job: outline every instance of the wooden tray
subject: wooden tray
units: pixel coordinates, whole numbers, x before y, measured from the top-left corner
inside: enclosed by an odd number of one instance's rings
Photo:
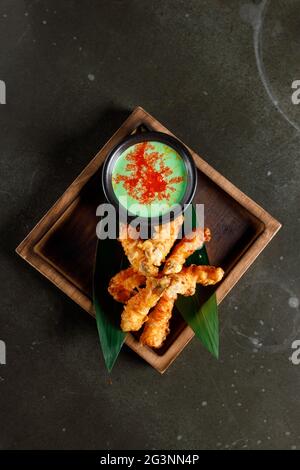
[[[96,208],[104,199],[101,187],[101,166],[107,154],[117,143],[143,125],[150,129],[171,134],[171,132],[139,106],[133,112],[60,198],[16,249],[17,253],[46,277],[90,314],[94,315],[92,300],[92,277],[96,243],[95,227],[99,220],[96,216]],[[211,264],[222,266],[226,272],[225,278],[216,288],[217,299],[219,304],[281,227],[280,223],[215,170],[190,149],[198,169],[198,188],[194,201],[205,205],[205,225],[211,228],[213,237],[207,248]],[[175,315],[167,342],[161,350],[156,351],[140,345],[136,338],[129,334],[125,343],[161,373],[166,369],[194,336],[193,332],[180,317]]]

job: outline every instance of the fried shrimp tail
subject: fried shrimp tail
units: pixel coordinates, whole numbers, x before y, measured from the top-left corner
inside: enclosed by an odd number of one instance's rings
[[[126,303],[135,293],[135,289],[139,287],[144,284],[146,280],[145,276],[135,271],[133,267],[130,267],[121,271],[112,278],[109,283],[108,291],[115,300],[122,303]]]
[[[220,268],[209,266],[202,266],[193,265],[183,268],[181,272],[170,276],[171,280],[170,286],[166,289],[163,295],[149,316],[140,339],[141,343],[150,347],[157,348],[161,347],[166,338],[169,331],[169,324],[172,314],[172,310],[178,294],[186,296],[194,295],[197,283],[204,285],[211,285],[220,281],[224,275],[224,271]]]
[[[147,240],[143,243],[142,248],[145,254],[145,264],[153,265],[158,267],[164,262],[166,257],[171,249],[175,241],[176,240],[184,219],[182,215],[180,215],[170,223],[163,224],[155,227],[155,232],[152,238]]]
[[[210,241],[211,235],[210,230],[207,228],[203,229],[199,227],[192,232],[188,237],[185,237],[175,246],[167,260],[164,267],[163,273],[167,275],[180,272],[187,258],[196,250],[202,247],[204,242]]]
[[[166,276],[161,278],[147,278],[146,287],[140,290],[137,294],[130,298],[128,302],[125,306],[121,318],[121,329],[126,332],[129,331],[138,331],[146,320],[150,309],[156,305],[163,293],[170,283],[170,279]]]

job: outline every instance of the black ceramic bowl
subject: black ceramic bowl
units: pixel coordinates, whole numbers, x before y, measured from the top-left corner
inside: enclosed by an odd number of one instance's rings
[[[113,170],[116,163],[121,154],[130,147],[139,143],[153,141],[162,143],[174,149],[180,156],[184,162],[187,178],[187,183],[184,195],[179,204],[174,209],[170,208],[170,211],[159,216],[150,218],[144,217],[139,217],[142,223],[163,223],[175,218],[186,209],[187,205],[191,203],[194,196],[197,184],[197,174],[194,161],[190,153],[184,145],[175,138],[167,134],[158,132],[143,132],[129,136],[116,146],[108,155],[103,165],[102,176],[102,181],[104,193],[107,201],[113,205],[121,217],[126,217],[130,220],[138,216],[131,213],[120,205],[113,189],[112,180]]]

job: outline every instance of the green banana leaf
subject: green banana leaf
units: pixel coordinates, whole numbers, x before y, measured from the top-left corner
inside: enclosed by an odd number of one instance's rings
[[[219,333],[218,310],[216,298],[216,294],[212,292],[210,287],[202,288],[204,287],[198,286],[197,287],[195,295],[190,297],[179,296],[176,302],[176,307],[184,319],[204,345],[217,359],[219,356]],[[197,250],[190,256],[186,262],[186,265],[194,264],[201,265],[209,265],[209,261],[205,245],[201,249]],[[196,228],[197,222],[196,212],[194,208],[192,208],[192,224],[193,228]]]
[[[107,287],[110,279],[117,273],[128,266],[127,261],[120,244],[117,240],[109,239],[98,240],[97,245],[94,272],[93,297],[98,331],[105,364],[109,372],[112,370],[119,353],[127,335],[120,329],[120,319],[123,306],[114,300],[107,291]]]

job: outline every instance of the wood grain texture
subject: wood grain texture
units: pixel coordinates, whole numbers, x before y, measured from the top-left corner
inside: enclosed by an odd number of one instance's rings
[[[97,240],[95,230],[98,220],[96,216],[96,208],[104,199],[101,184],[101,166],[108,152],[125,137],[133,132],[141,125],[153,130],[173,134],[144,110],[138,106],[134,111],[41,220],[16,249],[17,253],[89,313],[94,316],[92,301],[92,275]],[[212,241],[206,246],[211,264],[222,266],[226,272],[225,279],[216,287],[217,301],[220,303],[280,228],[281,224],[257,204],[214,169],[197,154],[190,149],[198,169],[198,186],[194,201],[205,205],[205,224],[211,228],[213,235]],[[171,324],[171,332],[164,346],[158,352],[139,344],[137,336],[128,335],[125,343],[161,373],[170,365],[194,335],[192,330],[185,324],[179,314],[175,314]],[[211,293],[212,289],[204,291],[203,296]]]

